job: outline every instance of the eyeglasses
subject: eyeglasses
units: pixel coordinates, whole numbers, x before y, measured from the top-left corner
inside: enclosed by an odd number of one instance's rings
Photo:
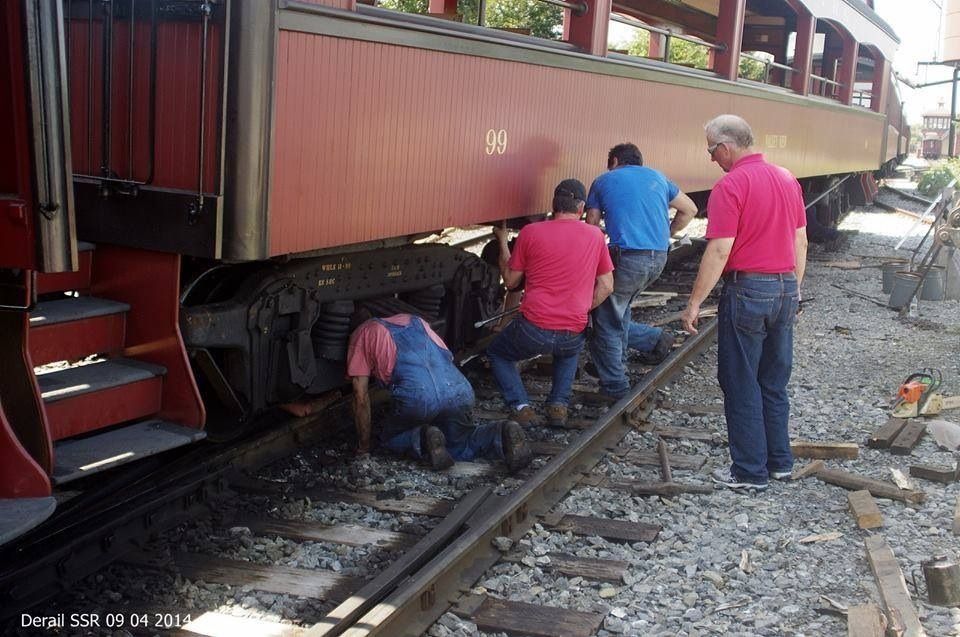
[[[707,151],[709,156],[712,157],[720,145],[722,145],[726,142],[718,142],[714,144],[707,147]]]

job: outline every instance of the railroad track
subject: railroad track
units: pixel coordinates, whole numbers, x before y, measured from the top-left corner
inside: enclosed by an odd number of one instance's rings
[[[875,197],[874,204],[879,207],[895,212],[907,214],[915,217],[921,215],[930,205],[932,201],[924,198],[912,193],[907,192],[888,186],[883,186]]]
[[[251,472],[318,439],[314,418],[294,421],[264,436],[255,436],[212,458],[188,454],[164,470],[168,479],[150,489],[150,468],[141,469],[145,478],[117,491],[114,504],[84,522],[77,521],[21,549],[20,563],[29,563],[0,577],[5,609],[21,608],[49,596],[66,583],[86,574],[84,565],[120,557],[140,568],[153,569],[245,590],[297,595],[315,601],[304,614],[316,620],[309,630],[208,614],[199,618],[178,608],[127,608],[112,614],[128,622],[163,618],[168,624],[127,628],[176,629],[186,621],[215,622],[214,635],[246,631],[312,635],[419,634],[454,604],[466,616],[483,617],[494,606],[498,613],[529,612],[495,600],[453,596],[449,592],[466,590],[498,559],[523,560],[522,554],[501,555],[492,542],[493,538],[517,540],[535,523],[552,523],[552,527],[595,532],[627,540],[656,537],[654,526],[599,520],[549,519],[549,510],[583,479],[586,472],[633,428],[642,427],[643,416],[652,409],[651,396],[710,342],[714,330],[711,322],[698,337],[688,339],[665,363],[650,372],[628,397],[614,404],[603,414],[584,409],[585,417],[573,419],[567,432],[542,431],[532,445],[541,460],[539,469],[527,472],[521,485],[508,495],[494,495],[490,484],[472,489],[457,501],[428,495],[319,488],[292,488],[274,480],[252,479],[236,472],[239,467]],[[131,549],[131,543],[142,544],[144,537],[176,523],[207,514],[209,506],[232,490],[241,495],[236,511],[251,510],[249,498],[310,499],[371,508],[384,514],[424,520],[421,533],[391,530],[389,520],[381,520],[378,527],[279,520],[260,515],[236,514],[224,525],[244,537],[269,537],[362,551],[390,564],[368,579],[326,570],[237,560],[228,555],[207,555],[186,551],[161,555]],[[496,466],[460,462],[452,471],[466,482],[495,482],[503,476]],[[566,568],[610,573],[620,566],[578,560],[573,556],[552,557]],[[504,417],[495,411],[480,411],[477,418],[494,420]],[[607,488],[639,490],[632,484],[605,484]],[[479,397],[494,391],[481,385],[477,389]],[[652,456],[646,452],[639,460],[649,464]]]

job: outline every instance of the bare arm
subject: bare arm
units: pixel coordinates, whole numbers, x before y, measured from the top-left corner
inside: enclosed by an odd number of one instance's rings
[[[808,242],[806,232],[806,227],[796,229],[795,238],[795,273],[797,280],[798,290],[800,286],[805,273],[806,258]]]
[[[706,247],[693,288],[686,307],[681,318],[684,329],[693,334],[697,333],[696,325],[698,321],[701,303],[705,300],[720,278],[734,242],[734,237],[711,239]]]
[[[670,207],[676,209],[676,213],[670,225],[670,234],[673,235],[679,233],[691,222],[698,212],[698,208],[691,198],[681,191],[674,199],[669,202]]]
[[[523,275],[523,271],[517,271],[510,268],[508,264],[511,256],[510,249],[508,243],[508,233],[506,227],[495,227],[493,231],[499,243],[499,260],[498,262],[502,278],[507,289],[512,290],[519,284]]]
[[[370,452],[371,426],[371,408],[369,392],[369,376],[364,376],[352,376],[353,398],[352,402],[355,427],[357,432],[358,442],[356,450],[358,454],[365,454]]]
[[[598,227],[601,219],[601,211],[596,208],[590,208],[586,210],[586,223],[590,224]]]
[[[613,291],[613,276],[612,272],[608,272],[597,277],[594,286],[591,310],[599,306]]]

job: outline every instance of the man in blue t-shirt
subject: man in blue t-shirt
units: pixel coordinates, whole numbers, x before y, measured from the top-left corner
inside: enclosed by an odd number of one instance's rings
[[[631,311],[629,306],[635,297],[658,278],[665,264],[671,235],[681,231],[696,216],[697,208],[694,202],[660,172],[643,166],[642,155],[635,144],[625,143],[613,147],[608,154],[608,172],[597,177],[591,186],[586,203],[586,221],[597,226],[604,217],[614,269],[614,292],[593,313],[593,334],[589,343],[591,356],[598,372],[601,393],[617,398],[625,396],[630,388],[625,367]],[[677,209],[673,220],[669,221],[669,208]]]

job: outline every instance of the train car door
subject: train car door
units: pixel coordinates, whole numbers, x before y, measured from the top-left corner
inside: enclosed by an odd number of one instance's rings
[[[29,312],[36,300],[34,285],[37,272],[50,273],[76,270],[78,263],[72,192],[62,3],[45,0],[14,0],[0,4],[0,135],[2,150],[0,154],[0,499],[50,495],[49,473],[53,447],[44,426],[44,412],[27,347]]]

